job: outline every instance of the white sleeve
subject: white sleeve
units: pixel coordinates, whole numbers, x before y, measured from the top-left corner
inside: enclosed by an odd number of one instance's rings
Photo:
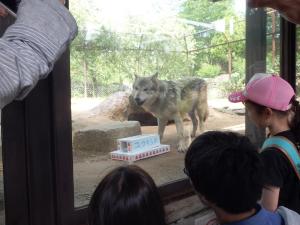
[[[57,0],[22,0],[18,10],[16,22],[7,29],[0,41],[0,109],[10,102],[15,99],[23,99],[37,83],[39,79],[45,78],[52,69],[55,62],[65,50],[69,44],[75,37],[77,33],[77,26],[75,20],[66,8]]]

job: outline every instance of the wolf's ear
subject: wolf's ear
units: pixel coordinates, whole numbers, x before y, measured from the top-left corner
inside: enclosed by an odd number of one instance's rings
[[[139,77],[135,72],[134,75],[135,79],[139,78]]]
[[[156,80],[158,77],[158,72],[157,72],[153,75],[152,75],[151,79],[152,77],[152,80]]]

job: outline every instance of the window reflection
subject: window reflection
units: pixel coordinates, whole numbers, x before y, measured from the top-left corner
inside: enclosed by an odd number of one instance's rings
[[[267,60],[266,58],[267,64],[267,71],[270,72],[277,73],[280,69],[280,14],[276,11],[272,9],[267,9]]]
[[[4,200],[4,190],[3,171],[2,151],[2,142],[1,131],[0,133],[0,224],[5,224],[5,210],[4,205],[5,207]],[[15,19],[12,15],[8,13],[6,9],[2,6],[0,4],[0,37],[1,37],[9,25],[13,23]],[[1,109],[0,111],[0,132],[1,130]],[[10,8],[14,2],[10,1],[9,3]],[[2,1],[5,3],[6,3],[6,1]]]
[[[296,92],[299,99],[300,93],[300,53],[299,55],[300,49],[300,29],[299,25],[297,25],[296,34]]]
[[[1,131],[0,134],[0,224],[5,224],[5,218],[4,201],[4,189],[3,174],[3,170],[2,153],[2,142]],[[1,129],[1,109],[0,111],[0,131]]]
[[[204,123],[204,130],[231,130],[244,133],[244,106],[240,104],[230,104],[227,100],[228,93],[243,88],[245,79],[245,1],[221,1],[214,3],[208,0],[190,1],[159,0],[137,1],[113,1],[78,1],[70,2],[70,9],[77,19],[79,26],[79,34],[71,47],[72,114],[75,199],[75,207],[88,203],[91,194],[102,177],[113,168],[129,162],[124,161],[110,159],[110,152],[118,148],[117,139],[140,134],[158,134],[157,120],[152,114],[170,106],[162,104],[144,109],[138,105],[149,104],[154,92],[161,97],[164,89],[171,89],[169,81],[181,81],[174,86],[181,91],[173,96],[165,95],[170,103],[176,103],[174,96],[183,97],[195,92],[189,92],[197,86],[195,81],[182,88],[190,79],[199,79],[207,84],[207,98],[209,115]],[[168,118],[167,124],[161,144],[170,146],[171,151],[157,155],[149,152],[146,159],[130,162],[140,166],[150,173],[158,185],[186,177],[182,171],[184,154],[177,151],[180,141],[174,121]],[[192,120],[187,114],[183,114],[184,133],[188,139],[192,131]],[[277,68],[277,51],[270,53],[271,64],[269,71]],[[157,72],[155,80],[150,78],[133,86],[136,77],[152,76]],[[170,86],[154,86],[158,83],[157,79]],[[139,91],[139,95],[133,96],[132,93]],[[191,107],[192,103],[187,101],[186,105]],[[196,135],[201,134],[198,127]]]
[[[2,142],[1,131],[0,133],[0,224],[5,224],[4,221],[5,216],[4,205],[4,188],[3,173],[3,169],[2,152]],[[0,111],[0,132],[1,130],[1,109]]]

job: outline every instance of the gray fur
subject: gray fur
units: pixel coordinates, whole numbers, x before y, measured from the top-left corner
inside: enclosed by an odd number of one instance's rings
[[[141,106],[147,111],[151,112],[158,120],[158,132],[162,140],[164,131],[164,130],[168,120],[174,120],[179,138],[179,144],[178,151],[185,151],[189,144],[186,140],[187,136],[183,124],[183,119],[187,112],[191,118],[193,126],[193,130],[191,136],[194,137],[196,132],[198,124],[201,132],[204,128],[204,122],[208,116],[207,93],[207,85],[204,80],[197,78],[186,78],[175,81],[165,81],[157,79],[158,74],[157,73],[152,76],[146,77],[140,77],[136,75],[135,82],[134,80],[132,95],[136,103]]]

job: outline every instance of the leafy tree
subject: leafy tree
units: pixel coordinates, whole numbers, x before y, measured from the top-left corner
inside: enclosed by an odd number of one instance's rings
[[[196,67],[199,72],[204,70],[203,65],[213,64],[216,68],[221,67],[223,72],[231,74],[235,69],[233,66],[233,60],[239,60],[239,58],[244,58],[244,49],[245,44],[243,40],[245,37],[245,26],[244,17],[236,14],[233,8],[233,1],[229,0],[212,3],[210,0],[188,0],[183,5],[183,9],[181,13],[181,16],[187,19],[198,22],[209,24],[218,24],[222,27],[211,28],[209,29],[199,26],[198,36],[196,37],[197,43],[197,47],[199,50],[197,53]],[[221,32],[220,29],[224,29]],[[210,70],[213,72],[216,70]],[[219,74],[214,74],[215,76]]]
[[[104,24],[99,23],[92,33],[89,28],[90,24],[92,23],[87,14],[83,14],[80,5],[73,8],[73,13],[77,19],[79,26],[79,34],[73,43],[71,49],[71,61],[72,83],[75,90],[73,95],[79,95],[84,92],[84,96],[98,96],[100,91],[110,87],[115,84],[131,83],[134,79],[133,74],[149,75],[158,71],[161,79],[175,79],[187,75],[191,75],[195,72],[193,70],[195,55],[190,50],[195,48],[195,40],[192,34],[196,31],[192,27],[181,22],[176,18],[160,21],[154,24],[144,23],[146,22],[132,17],[128,22],[126,33],[115,32]],[[100,93],[101,96],[108,93]],[[93,19],[98,23],[97,19]]]

